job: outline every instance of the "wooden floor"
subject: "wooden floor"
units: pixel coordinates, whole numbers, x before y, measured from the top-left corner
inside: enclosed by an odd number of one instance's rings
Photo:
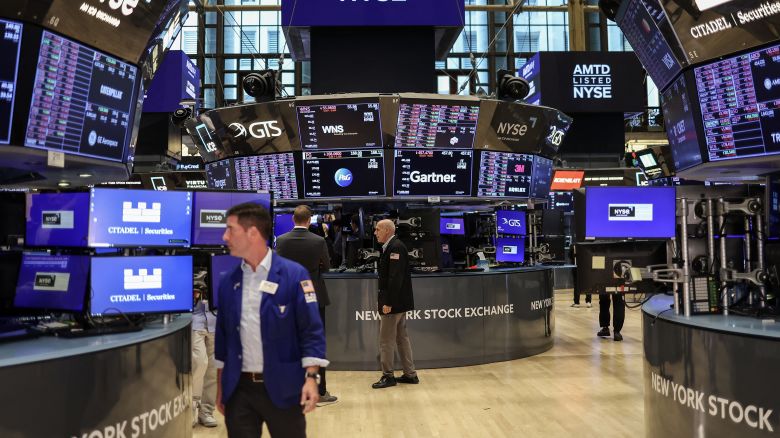
[[[525,359],[480,366],[419,371],[421,385],[402,385],[375,391],[369,386],[380,377],[380,372],[328,372],[328,390],[340,398],[337,403],[319,408],[307,417],[309,437],[533,437],[635,437],[644,435],[643,422],[642,350],[640,310],[627,310],[623,342],[597,338],[598,324],[598,300],[595,296],[594,308],[571,308],[571,293],[560,292],[556,293],[555,346],[546,353]],[[208,429],[199,425],[194,430],[194,438],[227,437],[223,418],[219,416],[220,427]]]

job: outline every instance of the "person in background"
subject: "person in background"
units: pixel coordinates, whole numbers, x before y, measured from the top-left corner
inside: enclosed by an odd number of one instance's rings
[[[603,293],[599,295],[599,323],[602,328],[597,334],[598,337],[610,337],[609,325],[610,319],[610,301],[612,301],[614,314],[613,317],[613,328],[614,332],[613,337],[614,341],[622,341],[623,339],[621,332],[624,323],[625,315],[625,305],[624,298],[622,293]]]
[[[213,415],[216,404],[217,388],[217,372],[214,354],[216,316],[210,309],[205,294],[207,287],[205,282],[206,270],[196,272],[193,281],[194,300],[195,304],[192,315],[192,389],[193,427],[198,423],[206,427],[217,427],[217,422]]]
[[[570,307],[580,308],[580,296],[581,294],[577,282],[577,269],[576,265],[572,271],[573,278],[574,296],[574,302]],[[588,308],[592,307],[592,293],[586,293],[585,301]],[[571,251],[571,259],[576,261],[576,245],[571,245],[570,249]]]
[[[382,372],[380,380],[372,385],[375,390],[394,386],[398,383],[418,384],[419,380],[414,365],[411,343],[406,330],[406,312],[414,309],[413,294],[407,247],[395,235],[395,225],[390,219],[383,219],[376,224],[374,233],[378,242],[382,244],[382,253],[380,257],[378,274],[379,274],[378,308],[381,315],[380,324],[380,357]],[[403,375],[396,379],[394,375],[394,354],[397,346],[403,369]]]
[[[273,233],[270,213],[263,207],[253,203],[235,205],[226,213],[227,221],[223,238],[232,255],[243,259],[243,263],[221,281],[218,291],[220,307],[217,319],[215,341],[215,356],[222,366],[218,372],[218,409],[224,413],[229,438],[258,438],[265,422],[271,435],[276,437],[299,438],[307,436],[305,415],[314,410],[318,401],[319,369],[328,365],[325,355],[325,340],[313,283],[303,267],[271,251],[266,244]]]
[[[328,271],[330,267],[330,259],[326,241],[323,237],[309,231],[312,213],[308,206],[300,205],[295,208],[293,215],[294,229],[278,237],[276,245],[276,253],[301,265],[306,268],[313,283],[319,307],[319,312],[324,331],[325,325],[325,310],[330,302],[325,282],[321,274]],[[320,372],[319,397],[320,403],[331,403],[337,401],[337,397],[330,394],[327,390],[325,369],[321,367]]]

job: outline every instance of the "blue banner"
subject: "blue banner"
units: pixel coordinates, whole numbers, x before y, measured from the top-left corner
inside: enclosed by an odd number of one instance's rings
[[[327,26],[432,26],[459,27],[465,24],[465,0],[459,0],[286,0],[282,0],[282,25],[296,27]]]
[[[188,57],[184,52],[177,50],[171,50],[166,54],[162,63],[156,72],[151,84],[144,98],[143,112],[172,112],[181,107],[180,102],[188,100],[197,102],[194,109],[197,113],[200,90],[200,74],[195,62]]]

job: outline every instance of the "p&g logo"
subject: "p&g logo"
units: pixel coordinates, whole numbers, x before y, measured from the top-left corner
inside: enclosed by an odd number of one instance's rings
[[[337,184],[341,187],[346,187],[350,185],[353,181],[353,176],[350,170],[345,168],[341,168],[336,171],[335,176],[335,180]]]

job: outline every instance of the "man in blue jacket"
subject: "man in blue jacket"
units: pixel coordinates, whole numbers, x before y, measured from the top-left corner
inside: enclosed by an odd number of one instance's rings
[[[223,237],[232,255],[243,259],[242,265],[223,280],[218,290],[220,307],[218,314],[215,341],[215,358],[223,363],[219,378],[218,409],[224,413],[229,437],[260,437],[265,422],[272,436],[283,437],[306,437],[306,425],[304,415],[314,410],[318,401],[319,368],[329,365],[325,355],[325,339],[314,288],[306,270],[301,266],[273,253],[267,246],[272,227],[269,212],[253,202],[233,206],[227,213],[227,227]]]

